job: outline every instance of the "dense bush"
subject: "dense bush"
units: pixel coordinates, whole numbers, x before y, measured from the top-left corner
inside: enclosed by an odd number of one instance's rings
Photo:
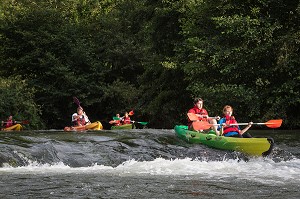
[[[0,5],[0,76],[3,80],[18,83],[31,91],[16,98],[12,96],[18,93],[12,91],[17,88],[8,89],[15,103],[11,108],[8,103],[0,107],[3,114],[13,111],[20,115],[22,111],[32,111],[32,120],[37,122],[36,127],[45,123],[47,128],[62,128],[70,122],[70,116],[76,108],[71,96],[78,97],[92,120],[109,121],[114,113],[132,109],[136,110],[135,119],[146,120],[150,122],[149,126],[155,128],[171,128],[176,124],[186,122],[186,112],[192,105],[192,98],[198,96],[204,98],[206,107],[211,115],[220,115],[222,107],[226,104],[232,105],[240,121],[262,121],[278,118],[284,119],[284,125],[288,128],[300,128],[300,120],[298,112],[300,106],[300,92],[299,23],[300,6],[299,1],[275,1],[271,0],[243,1],[207,0],[203,1],[165,0],[152,1],[148,0],[96,0],[92,1],[78,0],[54,1],[41,0],[19,1],[2,0]],[[31,99],[34,108],[14,109],[27,99]],[[4,103],[9,93],[0,94]]]

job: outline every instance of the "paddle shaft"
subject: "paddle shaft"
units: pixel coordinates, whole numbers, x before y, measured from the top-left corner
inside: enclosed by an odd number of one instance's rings
[[[78,105],[78,107],[82,107],[80,106],[80,102],[78,98],[74,96],[73,99],[74,103]],[[85,115],[88,120],[89,123],[90,121],[88,117],[85,112],[86,111],[83,111],[83,115]]]
[[[78,105],[79,108],[80,106],[80,102],[77,97],[73,97],[73,99],[74,103]]]
[[[17,121],[11,122],[14,124],[27,124],[30,122],[26,120],[24,121]],[[4,122],[4,121],[1,123],[11,123],[9,122]]]
[[[195,121],[199,120],[199,117],[197,115],[199,114],[191,113],[187,113],[188,116],[191,121]],[[210,117],[207,115],[202,115],[202,118],[210,119],[214,119],[218,120],[221,118],[218,116],[214,117]]]
[[[133,122],[138,123],[142,125],[147,125],[149,123],[147,122],[139,122],[135,121]]]
[[[249,123],[236,123],[234,124],[229,124],[229,126],[237,125],[241,125],[241,126],[245,125],[249,125]],[[252,125],[266,125],[266,123],[252,123]],[[211,124],[210,124],[208,125],[215,126],[219,126],[223,124]],[[226,123],[222,123],[224,124]]]
[[[277,125],[281,124],[280,120],[276,121],[278,120],[272,120],[274,121],[270,121],[263,123],[252,123],[252,125],[266,125],[279,124]],[[249,123],[237,123],[235,124],[229,124],[232,125],[249,125]]]

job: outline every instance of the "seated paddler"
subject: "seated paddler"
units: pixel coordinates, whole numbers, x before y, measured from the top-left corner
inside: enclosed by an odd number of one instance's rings
[[[219,125],[218,129],[223,136],[230,137],[250,138],[252,137],[249,133],[245,132],[252,126],[253,122],[249,122],[247,126],[242,130],[240,128],[235,118],[232,114],[233,114],[233,109],[231,106],[227,105],[225,107],[224,105],[223,111],[224,115],[219,121],[220,127]]]
[[[88,117],[83,110],[83,109],[80,105],[77,109],[77,112],[72,115],[72,125],[73,127],[78,126],[84,126],[88,124],[92,124],[91,123]]]
[[[211,123],[211,129],[217,134],[215,135],[219,135],[218,125],[217,123],[217,119],[219,119],[219,116],[215,117],[209,117],[207,110],[203,108],[203,106],[204,102],[202,98],[195,98],[194,101],[194,107],[189,110],[188,113],[192,113],[196,115],[198,121],[204,121],[209,123],[210,125]],[[188,117],[188,126],[190,130],[194,130],[192,124],[196,121],[191,121]]]

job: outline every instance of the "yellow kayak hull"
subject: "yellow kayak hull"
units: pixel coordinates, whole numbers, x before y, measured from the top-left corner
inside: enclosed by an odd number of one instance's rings
[[[15,124],[15,125],[5,128],[4,128],[0,130],[7,131],[21,131],[23,127],[22,126],[21,124]]]
[[[96,121],[98,122],[94,122],[90,124],[84,126],[70,127],[66,127],[65,126],[64,131],[79,131],[94,130],[102,130],[103,128],[102,124],[100,123],[102,122]]]
[[[274,143],[274,140],[271,138],[237,138],[233,137],[217,136],[214,134],[198,132],[189,130],[187,126],[183,125],[175,125],[175,132],[178,137],[190,143],[197,143],[206,145],[210,147],[219,149],[223,150],[238,151],[251,156],[265,156],[269,155],[272,151]]]

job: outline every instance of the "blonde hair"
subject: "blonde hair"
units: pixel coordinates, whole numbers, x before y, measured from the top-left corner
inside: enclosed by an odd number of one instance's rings
[[[226,112],[226,111],[229,107],[233,112],[233,108],[229,105],[225,105],[223,109],[223,113]]]

